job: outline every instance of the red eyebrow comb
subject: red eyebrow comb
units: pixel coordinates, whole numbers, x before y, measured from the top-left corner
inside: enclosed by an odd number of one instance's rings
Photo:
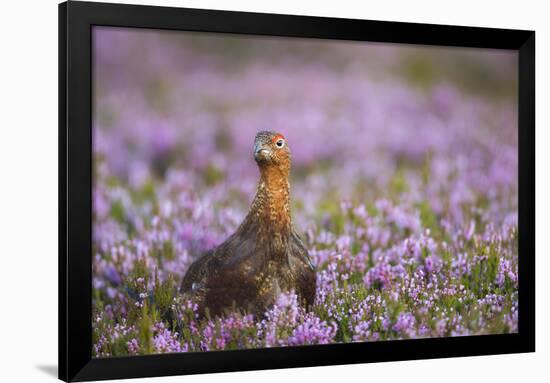
[[[277,134],[276,136],[272,138],[272,142],[276,142],[277,140],[283,138],[281,139],[285,139],[285,137],[281,134]]]

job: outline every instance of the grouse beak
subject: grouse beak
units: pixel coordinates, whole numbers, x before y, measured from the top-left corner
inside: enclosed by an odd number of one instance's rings
[[[262,161],[266,160],[270,157],[271,151],[269,148],[258,143],[254,145],[254,157],[256,161]]]

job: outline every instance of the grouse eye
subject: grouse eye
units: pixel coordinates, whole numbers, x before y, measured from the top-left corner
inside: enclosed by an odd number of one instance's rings
[[[276,145],[279,149],[280,148],[284,147],[284,140],[282,139],[280,139],[276,141]]]

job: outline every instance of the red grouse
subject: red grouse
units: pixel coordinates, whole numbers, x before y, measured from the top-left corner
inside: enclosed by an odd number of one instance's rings
[[[313,304],[316,287],[315,269],[309,257],[307,250],[293,227],[290,211],[290,193],[289,176],[291,165],[291,155],[289,146],[283,135],[273,132],[263,131],[256,134],[254,145],[254,157],[260,169],[260,178],[256,193],[249,212],[234,234],[217,247],[207,252],[192,264],[183,279],[180,291],[199,305],[199,313],[203,315],[208,311],[212,316],[236,309],[260,315],[274,303],[280,293],[293,290],[297,293],[301,305],[308,308]]]

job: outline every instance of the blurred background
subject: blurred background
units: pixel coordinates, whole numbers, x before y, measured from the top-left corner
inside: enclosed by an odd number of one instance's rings
[[[96,27],[93,33],[94,55],[94,94],[93,133],[95,169],[95,208],[98,227],[109,206],[102,189],[117,186],[130,191],[142,211],[133,213],[136,204],[123,199],[119,211],[137,227],[164,208],[170,210],[178,199],[152,192],[179,177],[184,187],[196,193],[193,203],[203,204],[214,213],[210,220],[218,221],[227,213],[235,223],[243,217],[254,194],[258,173],[251,152],[256,130],[276,130],[286,135],[293,154],[292,191],[294,215],[302,231],[323,219],[343,201],[368,204],[381,197],[403,204],[429,203],[429,210],[449,225],[460,227],[465,224],[463,204],[474,202],[497,225],[515,214],[517,191],[517,53],[509,51],[269,37]],[[235,227],[233,223],[206,222],[207,226]],[[195,216],[195,226],[187,229],[196,234],[202,221]],[[96,230],[98,240],[109,241]]]

